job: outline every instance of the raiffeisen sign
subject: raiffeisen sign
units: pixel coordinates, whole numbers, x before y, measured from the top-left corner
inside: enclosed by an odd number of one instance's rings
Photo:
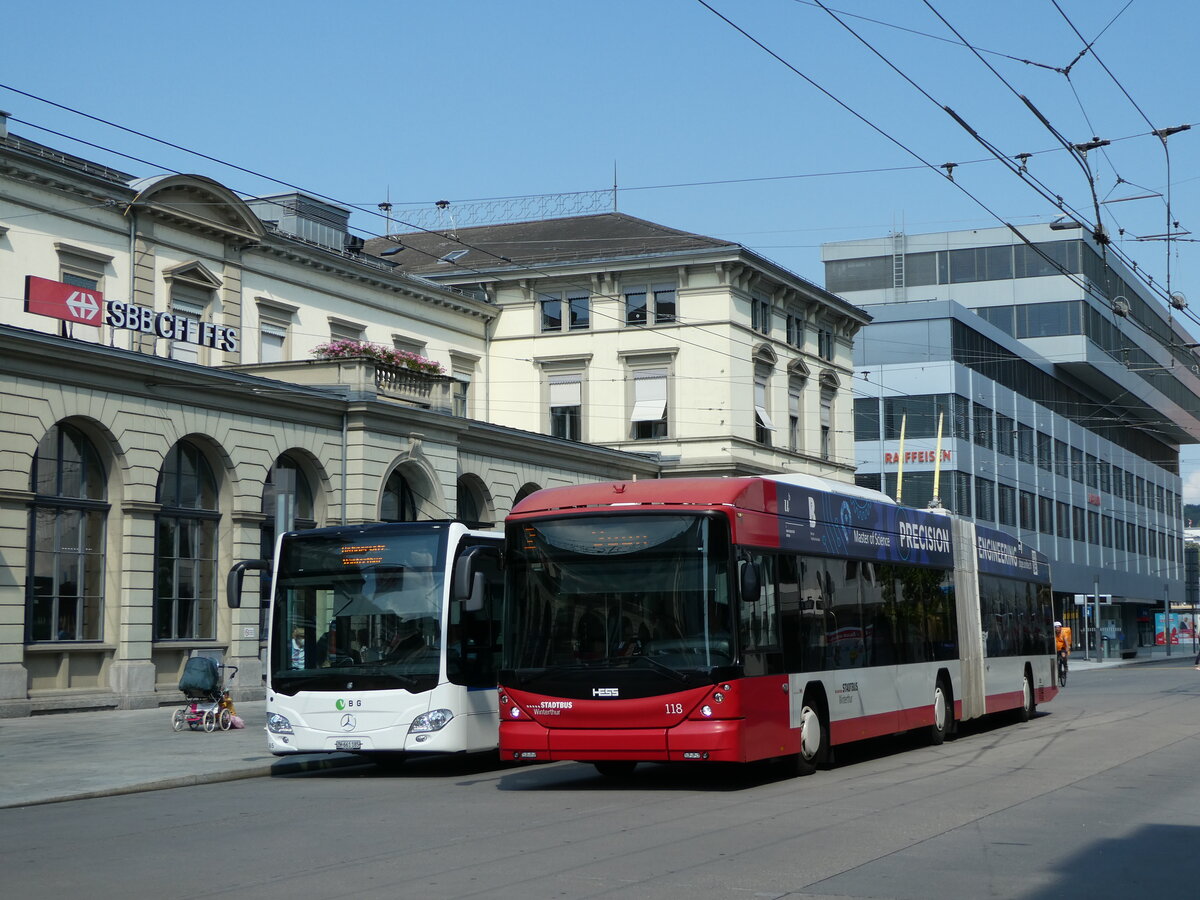
[[[238,346],[237,329],[202,322],[189,317],[168,312],[158,312],[153,309],[121,301],[104,301],[102,293],[35,276],[26,276],[25,308],[27,312],[91,326],[107,325],[170,340],[199,345],[226,352],[234,352]]]

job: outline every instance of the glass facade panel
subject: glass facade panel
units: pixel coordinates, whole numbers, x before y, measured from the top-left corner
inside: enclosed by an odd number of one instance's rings
[[[1009,304],[1004,306],[983,307],[973,310],[976,314],[1009,335],[1015,335],[1015,308]]]
[[[1017,522],[1016,513],[1016,489],[1010,485],[998,484],[998,523],[1004,526],[1016,526]]]
[[[994,427],[991,409],[975,402],[972,412],[973,416],[974,438],[975,444],[986,449],[993,449],[994,443]]]
[[[1082,301],[1065,301],[1019,305],[1015,308],[1016,338],[1028,338],[1082,334]]]
[[[904,276],[905,284],[909,286],[931,285],[937,283],[936,252],[906,254],[904,258]],[[885,279],[890,273],[885,271],[884,275]]]
[[[943,437],[970,438],[970,403],[966,398],[951,394],[917,395],[884,398],[884,440],[899,440],[902,423],[906,439],[937,437],[940,420]]]
[[[1021,529],[1033,531],[1037,529],[1035,496],[1032,492],[1024,491],[1019,491],[1019,521]]]
[[[1055,439],[1054,444],[1054,470],[1057,475],[1065,478],[1069,477],[1070,469],[1069,449],[1067,444],[1063,441]]]
[[[996,451],[1011,458],[1014,454],[1015,434],[1015,423],[1013,419],[997,412],[996,417]]]
[[[1038,519],[1039,531],[1044,534],[1053,535],[1055,522],[1054,509],[1054,500],[1049,497],[1044,497],[1038,496]]]
[[[854,400],[854,417],[855,439],[862,441],[876,441],[880,439],[880,430],[881,420],[879,399],[871,397],[859,397]]]
[[[1019,461],[1029,463],[1034,463],[1034,438],[1033,429],[1029,426],[1023,423],[1017,423],[1017,453]]]
[[[891,287],[893,279],[893,259],[890,255],[867,258],[829,261],[825,264],[826,286],[828,290],[835,292],[876,289]]]
[[[1036,434],[1036,443],[1037,465],[1041,468],[1048,472],[1052,470],[1052,439],[1048,434],[1038,431]]]
[[[995,481],[977,476],[975,480],[975,519],[990,523],[995,522]]]

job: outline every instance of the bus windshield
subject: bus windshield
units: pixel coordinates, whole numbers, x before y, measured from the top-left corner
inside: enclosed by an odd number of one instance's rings
[[[357,689],[403,688],[426,691],[438,683],[446,536],[445,529],[390,534],[376,530],[364,541],[355,532],[287,535],[281,542],[275,576],[270,669],[272,689],[290,695],[300,690],[343,689],[350,677]]]
[[[728,542],[721,519],[698,516],[644,514],[594,516],[518,522],[510,533],[506,596],[507,610],[503,668],[511,670],[552,669],[604,666],[653,668],[661,672],[708,670],[733,663]]]

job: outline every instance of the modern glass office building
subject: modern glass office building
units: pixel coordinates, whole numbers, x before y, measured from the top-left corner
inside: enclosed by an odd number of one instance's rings
[[[908,505],[925,506],[935,498],[945,508],[1012,532],[1050,557],[1058,613],[1081,640],[1086,625],[1075,595],[1100,595],[1099,649],[1114,652],[1156,642],[1154,613],[1185,600],[1179,447],[1200,440],[1200,363],[1175,308],[1082,228],[1042,225],[1021,229],[1029,244],[1006,228],[889,237],[824,245],[827,288],[869,311],[874,321],[858,335],[855,351],[855,438],[858,483],[885,491]]]

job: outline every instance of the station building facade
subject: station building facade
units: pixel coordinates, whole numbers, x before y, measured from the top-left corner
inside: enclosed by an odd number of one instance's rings
[[[870,317],[852,304],[738,244],[671,228],[618,212],[399,234],[367,241],[366,249],[396,261],[406,271],[488,300],[500,311],[489,337],[488,367],[493,387],[486,417],[491,422],[651,456],[660,462],[665,475],[732,475],[802,472],[850,482],[854,475],[851,380],[853,339]]]
[[[1030,245],[1003,228],[880,238],[827,244],[823,249],[828,287],[870,311],[874,322],[861,333],[855,347],[855,435],[858,483],[885,491],[907,504],[922,506],[934,499],[952,511],[1010,531],[1050,557],[1058,616],[1071,625],[1078,643],[1091,625],[1077,599],[1085,595],[1100,596],[1097,652],[1131,649],[1156,642],[1155,614],[1185,602],[1179,446],[1200,441],[1200,387],[1193,338],[1179,323],[1178,312],[1159,299],[1132,270],[1080,228],[1044,225],[1021,229]]]
[[[486,299],[409,274],[365,253],[344,228],[350,211],[298,193],[247,203],[226,187],[202,176],[172,175],[144,180],[12,134],[0,115],[0,562],[0,717],[79,709],[145,707],[179,701],[178,677],[190,652],[215,649],[240,668],[234,696],[261,696],[261,622],[258,608],[227,609],[223,576],[235,561],[261,558],[279,527],[452,517],[497,524],[520,497],[542,487],[598,480],[658,477],[662,467],[651,458],[486,422],[489,334],[499,310]],[[313,358],[317,345],[358,339],[405,352],[389,359],[358,355]]]

